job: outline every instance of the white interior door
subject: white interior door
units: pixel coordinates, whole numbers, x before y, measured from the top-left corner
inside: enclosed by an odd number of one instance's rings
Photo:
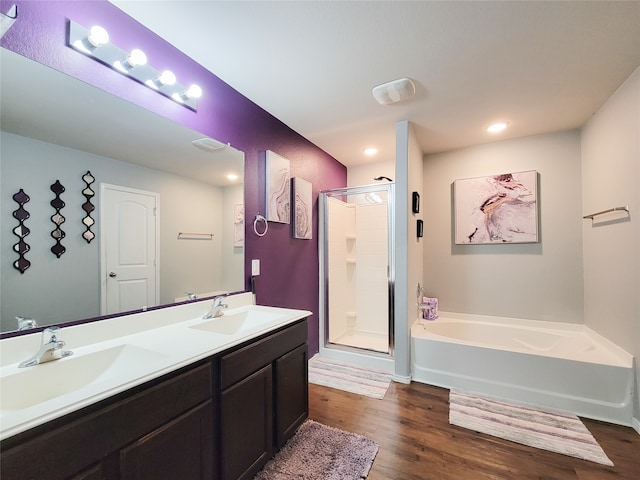
[[[103,315],[139,309],[157,305],[159,294],[158,269],[158,232],[159,222],[158,218],[159,194],[112,185],[101,184],[101,209],[100,213],[101,223],[101,311]]]

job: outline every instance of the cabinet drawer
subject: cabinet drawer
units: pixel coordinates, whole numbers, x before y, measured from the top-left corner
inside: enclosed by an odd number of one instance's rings
[[[221,372],[221,386],[223,390],[263,367],[288,352],[307,342],[307,323],[306,319],[283,330],[222,357],[220,362]]]
[[[133,395],[117,401],[101,409],[54,429],[14,447],[2,451],[0,477],[14,480],[25,479],[60,479],[67,478],[99,461],[108,454],[161,426],[182,413],[212,397],[211,376],[211,363],[206,363]]]

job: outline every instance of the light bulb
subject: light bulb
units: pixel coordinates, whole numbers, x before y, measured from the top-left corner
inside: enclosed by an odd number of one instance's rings
[[[132,67],[144,65],[147,63],[147,56],[142,50],[138,49],[133,49],[130,54],[127,58],[127,63]]]
[[[147,63],[147,59],[146,55],[142,50],[138,49],[133,49],[124,61],[117,60],[119,61],[114,62],[113,66],[120,71],[124,73],[128,73],[131,70],[137,66],[145,65]]]
[[[94,47],[96,48],[109,42],[109,35],[107,31],[103,27],[99,26],[92,26],[89,34],[87,37],[88,42]]]
[[[161,86],[162,85],[170,85],[168,86],[175,84],[176,80],[176,77],[174,73],[168,70],[165,70],[159,75],[157,79]]]
[[[192,98],[196,99],[201,97],[202,95],[202,89],[197,85],[194,84],[189,87],[185,93],[186,97],[191,99]]]

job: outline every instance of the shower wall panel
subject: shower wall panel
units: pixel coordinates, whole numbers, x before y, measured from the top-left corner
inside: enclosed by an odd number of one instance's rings
[[[360,332],[386,336],[388,332],[388,245],[387,203],[378,203],[376,204],[363,204],[357,205],[355,222],[357,251],[356,260],[357,265],[355,287],[355,293],[357,317],[355,329]]]

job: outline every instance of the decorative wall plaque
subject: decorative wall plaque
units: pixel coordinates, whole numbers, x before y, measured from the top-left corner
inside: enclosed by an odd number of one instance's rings
[[[14,251],[18,253],[19,257],[12,265],[23,274],[30,267],[31,263],[25,258],[25,254],[30,250],[30,246],[25,242],[25,238],[30,232],[29,228],[24,223],[30,216],[29,212],[25,210],[24,206],[31,198],[20,188],[19,192],[13,195],[13,199],[18,203],[19,207],[13,213],[13,217],[18,220],[19,224],[13,229],[13,233],[20,239],[13,247]]]
[[[91,227],[94,225],[95,221],[91,216],[91,212],[94,211],[95,207],[92,203],[91,200],[95,193],[90,186],[95,180],[90,171],[87,171],[82,178],[86,184],[86,188],[83,189],[82,193],[86,200],[87,201],[81,206],[87,215],[81,220],[86,229],[82,235],[85,240],[89,243],[95,238],[95,234],[91,231]]]
[[[65,232],[61,229],[61,225],[66,221],[65,217],[60,213],[62,208],[65,206],[65,202],[59,197],[65,190],[64,186],[57,179],[56,182],[50,186],[51,191],[55,194],[55,198],[50,203],[55,210],[55,214],[50,217],[55,226],[54,230],[51,233],[52,238],[56,241],[55,245],[51,247],[51,251],[59,258],[67,249],[61,244],[61,240],[65,237]]]

